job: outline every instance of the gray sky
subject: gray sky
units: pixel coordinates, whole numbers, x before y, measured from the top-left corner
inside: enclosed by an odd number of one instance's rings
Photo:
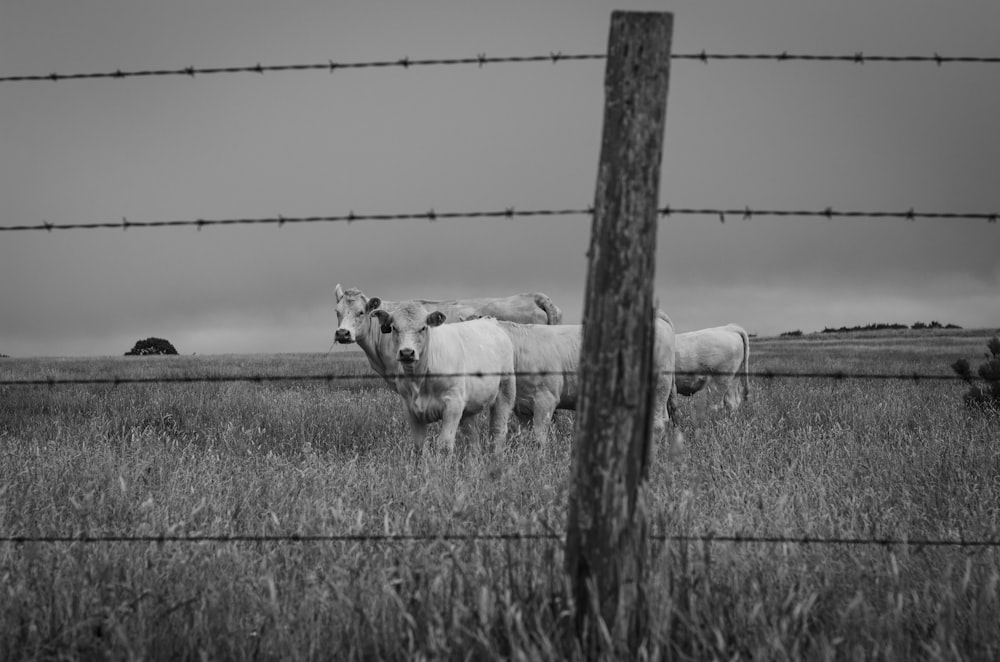
[[[0,83],[0,224],[142,221],[413,212],[585,207],[593,202],[602,121],[604,61],[577,62],[200,76]],[[0,352],[12,355],[120,355],[144,336],[166,337],[183,353],[327,351],[336,325],[333,291],[336,282],[390,299],[503,295],[536,289],[548,293],[574,323],[581,318],[590,220],[584,217],[506,220],[392,221],[309,225],[1,233],[0,241]],[[599,2],[578,0],[381,2],[204,0],[140,3],[123,0],[35,0],[0,4],[0,72],[2,76],[100,71],[432,58],[605,52],[612,9],[674,11],[674,53],[716,52],[999,56],[1000,3],[993,0],[946,2],[891,0],[710,2],[705,0]],[[1000,65],[673,61],[668,104],[660,204],[676,207],[1000,212]],[[672,217],[659,225],[656,293],[681,332],[734,321],[760,334],[877,322],[942,321],[973,327],[1000,325],[1000,225],[977,221],[854,220]]]

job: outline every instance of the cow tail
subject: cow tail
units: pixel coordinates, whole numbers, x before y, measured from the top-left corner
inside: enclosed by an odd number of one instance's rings
[[[750,351],[749,344],[749,337],[746,331],[741,328],[740,333],[743,343],[743,359],[742,363],[743,373],[743,398],[744,402],[747,402],[749,398],[749,355]]]
[[[546,313],[547,319],[547,324],[552,325],[562,324],[562,312],[551,300],[548,296],[540,292],[534,293],[535,303]]]

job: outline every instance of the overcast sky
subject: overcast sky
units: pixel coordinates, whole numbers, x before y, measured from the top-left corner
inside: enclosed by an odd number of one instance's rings
[[[376,69],[0,83],[0,225],[254,217],[585,207],[593,202],[601,133],[604,61]],[[167,337],[181,353],[328,351],[336,324],[333,290],[337,283],[389,299],[502,295],[535,290],[549,294],[571,323],[581,320],[590,218],[576,217],[505,220],[388,221],[305,225],[0,233],[0,352],[14,356],[121,355],[142,337]],[[573,0],[491,1],[181,0],[143,4],[127,0],[31,0],[0,4],[0,76],[353,61],[605,52],[612,9],[673,11],[675,52],[1000,56],[1000,4],[995,0],[943,2],[903,0],[606,2]],[[675,207],[1000,212],[1000,64],[709,62],[675,60],[671,67],[660,204]],[[734,321],[761,335],[874,322],[942,321],[975,328],[1000,326],[1000,225],[977,221],[783,218],[685,217],[665,219],[659,225],[656,295],[681,332]]]

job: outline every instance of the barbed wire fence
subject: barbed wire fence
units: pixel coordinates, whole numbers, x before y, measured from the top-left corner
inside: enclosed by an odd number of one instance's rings
[[[546,55],[492,57],[482,53],[472,57],[423,59],[404,58],[358,62],[336,62],[228,67],[186,67],[174,69],[122,70],[84,73],[0,76],[0,83],[139,78],[249,73],[324,72],[358,69],[404,69],[438,66],[467,66],[604,60],[606,53],[550,53]],[[512,533],[362,534],[190,535],[0,535],[0,543],[19,545],[33,543],[66,544],[135,543],[331,543],[342,542],[389,543],[440,541],[551,541],[562,544],[564,533]],[[382,214],[348,214],[299,217],[272,216],[268,217],[149,221],[131,221],[124,217],[118,222],[72,223],[42,223],[0,226],[0,232],[185,227],[273,225],[392,220],[428,220],[593,215],[593,207],[521,210],[510,207],[503,210]],[[1000,538],[950,539],[891,537],[852,538],[815,536],[721,535],[707,533],[695,535],[652,534],[648,538],[664,542],[737,543],[813,545],[1000,548]],[[693,215],[750,220],[756,217],[808,217],[829,219],[880,218],[903,220],[983,220],[994,224],[1000,216],[999,212],[921,212],[912,208],[902,211],[842,211],[830,207],[820,210],[667,207],[658,210],[662,218]],[[789,53],[711,53],[704,51],[671,54],[671,60],[702,62],[725,61],[814,62],[864,64],[870,63],[967,64],[998,64],[1000,57],[924,55],[867,55],[862,52],[836,55]],[[255,382],[381,380],[382,376],[370,373],[362,375],[327,374],[311,375],[194,375],[182,376],[19,379],[0,379],[0,387],[103,385],[212,382]],[[792,372],[766,370],[747,373],[756,378],[856,379],[918,381],[966,381],[958,375],[904,373]],[[678,371],[674,375],[707,374]],[[450,372],[436,376],[459,376]]]
[[[384,378],[376,373],[361,374],[225,375],[195,375],[140,377],[97,377],[22,379],[0,379],[0,386],[35,386],[46,387],[92,385],[122,386],[132,384],[172,384],[248,382],[256,383],[275,382],[308,381],[335,382],[378,381]],[[790,372],[769,370],[749,371],[745,374],[749,377],[771,380],[788,378],[811,379],[896,381],[930,382],[947,381],[967,381],[966,377],[955,374],[851,372],[841,370],[816,372],[804,371]],[[493,377],[511,374],[516,377],[576,376],[577,372],[555,371],[516,371],[512,373],[488,372],[475,372],[427,373],[420,376],[430,378]],[[733,376],[732,372],[700,370],[696,371],[672,371],[670,375],[694,377]]]
[[[247,66],[219,67],[197,67],[191,66],[169,69],[124,70],[63,74],[59,73],[0,76],[0,82],[35,82],[46,81],[143,78],[171,76],[191,77],[220,74],[296,72],[308,71],[333,73],[339,70],[362,69],[405,69],[438,66],[474,65],[481,68],[488,64],[499,64],[606,60],[605,53],[586,53],[570,54],[554,51],[547,54],[524,56],[487,56],[484,52],[471,57],[417,59],[406,57],[394,59],[351,62],[338,62],[334,61],[278,65],[264,65],[260,63]],[[876,63],[921,63],[941,66],[945,64],[1000,64],[1000,57],[962,56],[945,56],[935,53],[928,55],[867,55],[860,51],[847,54],[807,54],[782,52],[778,53],[711,53],[703,51],[671,54],[672,60],[708,63],[712,61],[747,61],[851,63],[855,64]]]
[[[345,214],[334,215],[286,217],[282,215],[257,217],[147,221],[131,221],[124,217],[118,222],[66,223],[51,223],[47,221],[31,224],[0,226],[0,232],[114,229],[125,231],[132,229],[194,227],[200,230],[207,226],[274,225],[278,227],[297,224],[373,222],[379,221],[418,220],[429,221],[463,219],[511,219],[533,217],[591,216],[594,208],[518,209],[512,206],[499,210],[480,210],[439,212],[432,209],[422,212],[376,214],[356,213],[352,210]],[[923,212],[911,208],[899,211],[875,211],[839,210],[829,207],[822,209],[756,209],[748,206],[743,208],[681,207],[664,206],[657,211],[663,219],[679,216],[713,216],[723,223],[729,218],[738,218],[745,221],[765,217],[793,217],[835,219],[891,219],[912,221],[921,220],[980,220],[995,224],[1000,217],[1000,212]]]
[[[36,543],[51,544],[97,544],[120,543],[146,544],[187,543],[373,543],[394,544],[398,543],[506,541],[531,542],[550,541],[562,544],[565,538],[565,533],[551,531],[542,533],[519,532],[489,533],[378,534],[302,534],[298,533],[259,535],[252,534],[132,535],[104,534],[54,535],[0,535],[0,543],[19,545]],[[817,545],[934,548],[1000,548],[1000,538],[967,539],[882,537],[864,538],[815,536],[720,535],[710,533],[690,535],[672,535],[654,533],[649,536],[651,540],[667,543],[752,543],[774,545]]]

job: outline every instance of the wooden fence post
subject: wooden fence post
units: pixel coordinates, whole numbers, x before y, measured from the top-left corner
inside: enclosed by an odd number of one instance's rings
[[[652,428],[654,319],[653,282],[655,263],[658,194],[669,72],[672,13],[617,12],[612,13],[605,78],[605,111],[585,295],[583,344],[580,369],[581,389],[576,421],[565,563],[574,598],[577,633],[587,659],[620,654],[635,656],[646,639],[648,619],[644,587],[647,528],[640,493],[647,477]]]

